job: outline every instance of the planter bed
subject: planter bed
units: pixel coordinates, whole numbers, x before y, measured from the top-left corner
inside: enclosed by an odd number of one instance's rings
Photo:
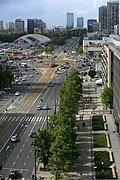
[[[110,162],[109,153],[110,152],[104,151],[95,151],[94,153],[94,157],[95,169],[96,179],[114,179],[113,176],[111,167],[112,163]]]
[[[106,148],[107,146],[107,141],[106,134],[104,133],[99,133],[97,134],[93,134],[93,140],[94,148]]]
[[[103,116],[101,115],[95,115],[93,116],[92,117],[92,125],[93,131],[96,131],[105,130],[104,125]]]

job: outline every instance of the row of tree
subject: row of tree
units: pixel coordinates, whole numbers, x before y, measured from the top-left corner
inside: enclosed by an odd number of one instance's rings
[[[6,87],[11,87],[12,85],[13,80],[14,82],[14,76],[12,72],[8,71],[0,71],[0,90],[3,90],[5,86]]]
[[[44,168],[48,168],[53,175],[55,180],[60,179],[61,179],[65,172],[67,172],[71,165],[73,165],[77,154],[76,150],[75,139],[76,141],[75,124],[76,115],[78,111],[78,102],[82,94],[82,79],[80,79],[79,74],[77,71],[73,70],[71,73],[60,87],[59,90],[59,94],[60,100],[59,105],[57,109],[57,113],[52,115],[50,115],[50,118],[48,124],[48,128],[43,130],[38,129],[35,134],[32,144],[33,145],[37,147],[36,155],[38,162],[42,162],[44,164]]]

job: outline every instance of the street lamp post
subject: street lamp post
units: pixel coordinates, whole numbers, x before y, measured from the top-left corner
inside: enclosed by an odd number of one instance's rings
[[[56,101],[56,85],[55,87],[55,110],[54,114],[56,114],[56,110],[57,106]]]
[[[35,180],[37,180],[37,176],[36,163],[36,143],[34,146],[35,159]]]
[[[37,174],[36,161],[37,161],[36,154],[36,141],[35,143],[36,139],[35,141],[36,135],[36,133],[34,132],[29,136],[32,138],[34,138],[34,145],[33,143],[34,149],[34,157],[35,155],[34,162],[34,174],[32,176],[32,180],[37,180]]]

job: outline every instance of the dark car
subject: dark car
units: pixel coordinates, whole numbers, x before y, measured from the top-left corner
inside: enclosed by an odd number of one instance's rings
[[[16,179],[20,176],[19,175],[18,171],[14,170],[11,170],[9,173],[9,178],[12,179]]]
[[[48,82],[48,87],[52,87],[53,85],[53,83],[51,81],[49,84]]]
[[[30,83],[27,83],[26,86],[30,86]]]

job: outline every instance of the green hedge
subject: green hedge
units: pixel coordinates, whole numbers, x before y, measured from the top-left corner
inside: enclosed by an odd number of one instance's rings
[[[101,133],[99,134],[93,134],[93,136],[94,148],[103,148],[107,147],[107,143],[106,134],[105,133]]]
[[[112,170],[110,167],[112,164],[110,161],[109,154],[109,152],[105,151],[95,151],[94,154],[94,159],[96,170],[95,168],[96,178],[99,179],[113,179]]]
[[[104,130],[104,124],[103,117],[100,115],[95,115],[93,116],[92,117],[92,125],[93,131],[102,130]]]

